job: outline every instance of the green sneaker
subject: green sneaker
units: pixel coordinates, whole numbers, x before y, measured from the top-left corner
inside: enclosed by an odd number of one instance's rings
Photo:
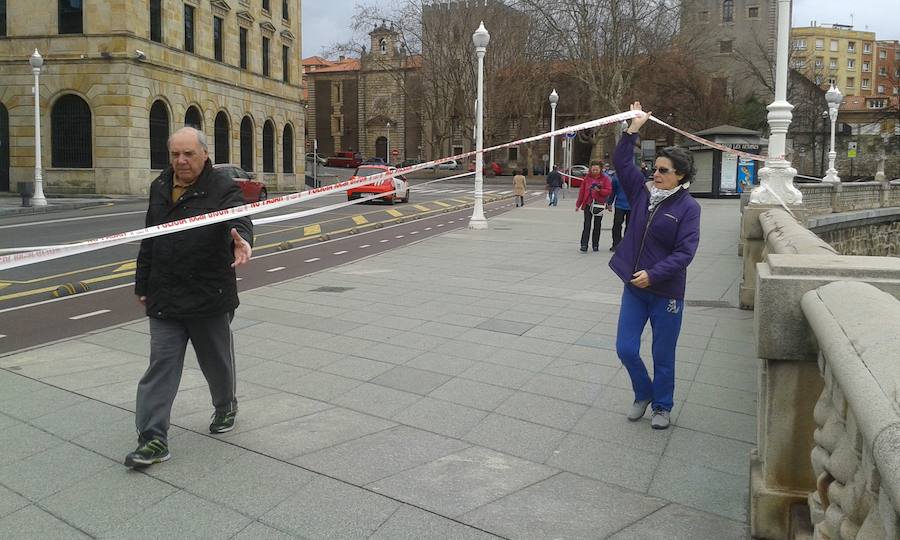
[[[209,430],[211,434],[219,434],[228,432],[234,429],[235,418],[236,416],[236,411],[222,413],[218,412],[213,413]]]
[[[135,451],[130,453],[125,457],[124,464],[130,468],[140,468],[167,461],[171,457],[166,444],[157,439],[153,439],[148,442],[141,444]]]

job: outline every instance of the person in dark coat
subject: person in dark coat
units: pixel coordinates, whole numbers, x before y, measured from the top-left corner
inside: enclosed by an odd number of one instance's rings
[[[546,182],[549,198],[548,206],[556,206],[558,202],[558,194],[563,185],[563,179],[561,174],[558,170],[558,166],[554,165],[551,172],[547,175]]]
[[[608,207],[614,210],[614,214],[612,228],[612,244],[609,251],[615,251],[622,238],[623,230],[623,224],[626,231],[627,230],[630,212],[630,206],[626,195],[621,183],[618,180],[617,174],[613,171],[609,171],[613,186],[613,193],[608,202]]]
[[[629,374],[635,396],[628,418],[632,422],[642,418],[648,406],[652,404],[651,427],[655,429],[669,428],[675,382],[675,353],[683,315],[687,268],[696,253],[700,236],[700,207],[687,190],[694,173],[692,156],[687,150],[675,147],[663,148],[656,159],[653,179],[647,183],[634,161],[634,149],[638,140],[637,132],[649,117],[649,112],[635,118],[622,136],[615,151],[613,160],[617,174],[631,207],[630,224],[608,265],[624,283],[624,288],[618,322],[616,348],[619,357]],[[652,351],[654,374],[652,381],[640,354],[641,335],[649,319],[653,331]],[[640,103],[635,102],[630,109],[642,111]]]
[[[167,436],[172,406],[180,383],[187,343],[191,342],[210,390],[214,410],[209,431],[216,434],[233,430],[237,410],[234,349],[230,323],[239,304],[235,268],[249,261],[252,253],[253,227],[248,216],[188,229],[143,240],[140,246],[135,277],[135,294],[145,307],[150,327],[150,351],[149,366],[138,384],[135,419],[139,446],[125,457],[125,465],[134,469],[170,459]],[[154,226],[244,205],[240,189],[227,172],[211,167],[204,133],[186,126],[175,132],[167,143],[171,165],[151,184],[146,226]]]

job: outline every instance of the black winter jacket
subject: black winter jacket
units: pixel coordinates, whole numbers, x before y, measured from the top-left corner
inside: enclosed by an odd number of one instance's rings
[[[146,312],[149,317],[168,319],[191,319],[212,317],[233,311],[239,304],[235,271],[231,266],[234,260],[230,229],[235,228],[240,236],[253,245],[253,226],[248,216],[227,221],[199,227],[143,240],[138,254],[135,281],[135,294],[146,297]],[[208,159],[204,168],[196,182],[173,204],[171,199],[173,186],[173,169],[169,167],[151,183],[146,223],[148,227],[238,206],[245,204],[239,187],[227,173],[213,168]]]

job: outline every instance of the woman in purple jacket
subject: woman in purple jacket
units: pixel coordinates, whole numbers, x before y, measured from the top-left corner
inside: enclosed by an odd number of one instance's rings
[[[687,190],[694,173],[693,159],[688,151],[677,147],[663,148],[657,157],[652,180],[648,182],[634,162],[634,150],[638,137],[637,132],[647,120],[650,112],[634,119],[623,135],[614,153],[613,160],[621,184],[631,205],[630,224],[609,265],[625,284],[619,315],[616,347],[618,356],[630,375],[635,397],[628,419],[634,422],[642,418],[648,406],[652,404],[651,426],[655,429],[669,428],[675,382],[675,353],[682,320],[687,268],[694,256],[699,242],[700,207]],[[652,331],[652,351],[654,375],[652,381],[640,355],[641,335],[649,319]],[[640,102],[635,102],[630,110],[642,111]]]

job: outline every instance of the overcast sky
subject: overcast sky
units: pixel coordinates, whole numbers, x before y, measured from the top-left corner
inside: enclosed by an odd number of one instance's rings
[[[808,26],[812,20],[820,24],[827,23],[852,24],[856,30],[875,31],[877,39],[900,40],[900,11],[897,7],[896,0],[855,0],[851,2],[844,0],[793,0],[793,26]],[[322,49],[337,41],[346,41],[349,33],[349,22],[358,0],[304,0],[302,4],[303,15],[302,22],[302,54],[304,58],[322,53]]]

